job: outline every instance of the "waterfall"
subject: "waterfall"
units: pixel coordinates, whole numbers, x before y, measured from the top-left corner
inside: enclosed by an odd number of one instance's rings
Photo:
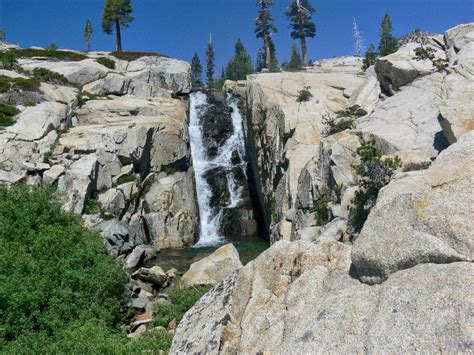
[[[203,118],[207,110],[212,106],[208,101],[208,96],[204,92],[191,93],[190,118],[189,131],[192,157],[195,173],[197,196],[200,218],[200,233],[199,242],[194,246],[201,247],[215,245],[225,242],[225,237],[219,231],[224,209],[238,207],[241,201],[243,187],[238,184],[235,177],[235,169],[240,167],[245,175],[245,151],[242,118],[237,105],[237,100],[230,93],[226,98],[226,105],[232,109],[231,117],[232,127],[232,133],[223,144],[219,147],[216,155],[210,159],[205,144],[205,135],[203,131]],[[212,205],[211,199],[213,194],[212,189],[207,180],[207,173],[217,170],[225,172],[229,200],[226,206],[217,207]]]

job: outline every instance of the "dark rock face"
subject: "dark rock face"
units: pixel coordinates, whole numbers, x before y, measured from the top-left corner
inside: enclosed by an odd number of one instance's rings
[[[227,237],[243,237],[257,234],[257,226],[250,196],[247,175],[247,158],[245,154],[244,142],[230,146],[228,143],[235,133],[232,117],[233,109],[222,93],[208,93],[208,100],[209,105],[201,117],[201,121],[203,133],[205,150],[209,159],[215,160],[215,166],[206,172],[205,178],[211,189],[210,205],[216,209],[216,213],[221,210],[221,224],[219,233]],[[223,159],[224,149],[231,149],[230,158]]]
[[[209,94],[208,99],[210,105],[205,112],[201,119],[203,133],[207,154],[210,159],[214,158],[218,155],[219,149],[231,136],[234,133],[231,119],[232,109],[226,105],[224,98],[220,98],[213,94]]]

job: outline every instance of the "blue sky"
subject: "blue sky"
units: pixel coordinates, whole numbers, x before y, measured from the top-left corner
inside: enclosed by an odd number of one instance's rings
[[[135,21],[123,33],[123,45],[125,50],[156,51],[189,61],[196,51],[204,62],[205,47],[211,31],[216,47],[218,72],[233,54],[233,47],[237,38],[241,38],[254,59],[261,42],[254,35],[254,21],[257,9],[254,0],[133,0]],[[356,17],[367,47],[370,42],[377,43],[380,23],[385,12],[391,14],[394,25],[394,34],[399,36],[418,27],[422,29],[440,33],[458,24],[474,21],[474,0],[310,0],[317,11],[314,17],[317,27],[316,37],[308,42],[309,59],[325,58],[353,53],[352,18]],[[104,0],[0,0],[0,27],[7,29],[7,40],[25,47],[33,45],[46,46],[54,41],[62,48],[84,49],[82,38],[86,19],[90,18],[94,26],[93,50],[114,50],[116,37],[105,35],[101,30],[101,19]],[[292,42],[284,12],[291,0],[277,0],[273,10],[279,31],[275,38],[279,62],[288,58]]]

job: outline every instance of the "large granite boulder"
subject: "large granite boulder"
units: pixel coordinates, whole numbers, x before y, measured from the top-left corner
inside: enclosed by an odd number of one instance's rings
[[[197,208],[195,200],[195,192],[193,176],[193,169],[186,172],[179,172],[169,175],[164,173],[151,175],[145,182],[137,214],[143,217],[148,237],[157,249],[168,248],[177,248],[185,246],[191,246],[195,241],[198,226],[197,217]]]
[[[450,29],[446,31],[444,36],[446,44],[450,48],[454,48],[456,52],[461,50],[468,44],[474,42],[474,23],[468,23],[466,24],[462,24]]]
[[[243,266],[240,260],[238,252],[232,244],[227,244],[218,249],[210,255],[192,264],[191,265],[189,270],[185,273],[181,279],[182,283],[187,286],[202,285],[215,285],[234,272],[238,270]]]
[[[372,76],[368,76],[361,86],[355,90],[352,94],[348,105],[350,110],[357,115],[363,115],[370,114],[373,110],[379,99],[381,92],[380,84],[376,77]]]
[[[382,190],[374,207],[354,245],[352,259],[357,273],[363,281],[371,284],[381,282],[392,273],[423,263],[446,263],[460,261],[472,261],[474,257],[474,241],[472,233],[474,229],[474,131],[466,135],[457,143],[441,153],[438,158],[428,170],[410,173],[394,181]]]
[[[417,43],[408,43],[400,48],[397,52],[378,59],[375,66],[378,78],[384,90],[391,95],[392,95],[403,86],[404,86],[412,82],[417,78],[432,73],[435,69],[431,61],[427,60],[420,61],[415,59],[415,49],[421,46]],[[436,46],[428,45],[425,47],[433,49],[436,58],[446,59],[446,55],[444,51]]]
[[[450,143],[454,143],[465,133],[474,129],[474,105],[472,105],[474,98],[474,39],[465,45],[453,58],[454,65],[450,68],[449,74],[444,81],[442,91],[442,101],[439,120],[445,134]],[[472,33],[474,38],[474,30]]]
[[[362,283],[351,275],[350,246],[339,243],[314,244],[301,241],[293,242],[279,241],[247,266],[227,278],[208,293],[186,314],[177,327],[170,354],[187,353],[225,354],[236,353],[367,353],[371,354],[405,352],[409,353],[456,352],[468,351],[473,336],[469,329],[473,287],[473,263],[426,264],[396,273],[381,285],[369,286]]]
[[[106,76],[110,69],[108,69],[92,59],[85,59],[80,61],[68,62],[58,61],[60,62],[32,59],[19,59],[20,66],[25,70],[32,71],[36,68],[44,68],[64,75],[70,83],[76,84],[82,86],[97,80]]]
[[[438,121],[444,75],[440,73],[435,73],[416,80],[411,84],[406,86],[395,95],[377,104],[373,113],[359,120],[357,128],[364,136],[374,138],[384,154],[397,154],[405,164],[428,162],[437,156],[439,152],[447,146],[442,129]]]

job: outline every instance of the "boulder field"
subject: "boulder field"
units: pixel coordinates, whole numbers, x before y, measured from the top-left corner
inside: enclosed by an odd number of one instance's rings
[[[247,128],[251,167],[272,245],[257,258],[219,283],[188,312],[177,327],[171,350],[172,354],[196,353],[219,354],[400,353],[470,353],[473,347],[474,215],[474,24],[464,24],[449,30],[443,35],[426,38],[440,60],[446,59],[447,68],[438,72],[431,63],[414,60],[414,50],[419,44],[405,43],[397,53],[378,59],[376,65],[363,72],[360,58],[350,57],[320,61],[304,72],[249,75],[244,91],[241,83],[226,86],[240,92],[247,101]],[[350,206],[357,189],[359,178],[353,168],[360,161],[357,152],[362,138],[371,139],[385,157],[400,157],[402,166],[380,193],[362,229],[355,234],[349,227]],[[340,196],[329,205],[329,223],[320,223],[312,206],[328,188]],[[352,128],[332,133],[326,122],[352,119]],[[297,98],[303,88],[313,94],[309,101],[298,102]]]

